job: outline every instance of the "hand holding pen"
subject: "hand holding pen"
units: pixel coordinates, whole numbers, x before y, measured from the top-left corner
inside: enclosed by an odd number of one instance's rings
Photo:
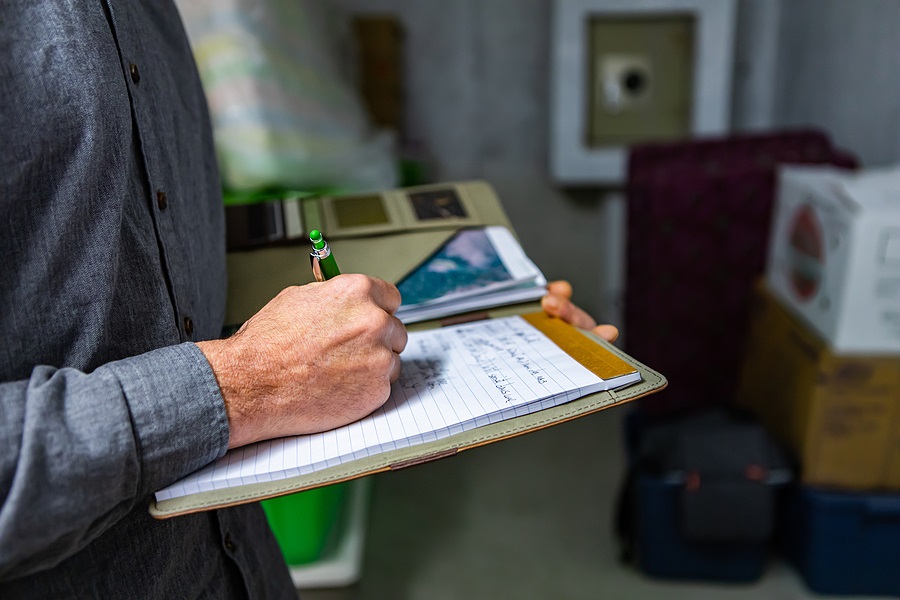
[[[360,419],[379,407],[388,399],[391,384],[400,374],[400,355],[407,342],[406,328],[394,315],[400,304],[400,295],[396,287],[382,280],[358,274],[347,274],[340,277],[334,258],[319,234],[317,238],[321,243],[315,259],[324,283],[287,287],[252,317],[232,337],[196,343],[210,364],[222,394],[229,425],[229,448],[266,439],[329,430]]]

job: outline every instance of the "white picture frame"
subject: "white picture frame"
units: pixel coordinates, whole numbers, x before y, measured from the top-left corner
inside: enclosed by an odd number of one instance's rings
[[[556,0],[554,4],[551,49],[551,102],[550,163],[551,176],[556,182],[566,185],[603,185],[616,186],[624,183],[627,157],[625,147],[591,148],[586,143],[588,88],[588,20],[597,16],[621,17],[660,14],[693,14],[696,18],[694,79],[692,88],[691,133],[695,135],[723,134],[729,130],[736,12],[736,0]]]

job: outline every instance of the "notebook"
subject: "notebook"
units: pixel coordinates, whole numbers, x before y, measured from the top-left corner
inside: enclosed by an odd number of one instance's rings
[[[232,450],[219,460],[157,493],[151,513],[161,518],[284,494],[380,471],[399,468],[564,421],[664,387],[665,379],[595,337],[541,313],[473,322],[449,327],[410,332],[408,347],[401,356],[404,368],[385,405],[364,419],[329,432],[272,440]]]

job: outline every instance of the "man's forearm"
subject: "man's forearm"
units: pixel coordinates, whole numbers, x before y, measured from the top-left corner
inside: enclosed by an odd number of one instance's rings
[[[0,384],[0,489],[0,580],[21,575],[53,564],[79,550],[98,533],[112,525],[151,493],[223,454],[227,443],[227,424],[222,402],[209,366],[194,344],[182,344],[105,365],[88,374],[72,369],[36,367],[28,380]]]

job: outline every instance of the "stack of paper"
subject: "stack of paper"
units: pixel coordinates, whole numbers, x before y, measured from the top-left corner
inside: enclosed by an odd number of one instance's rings
[[[460,231],[439,250],[397,285],[404,302],[396,314],[405,324],[499,306],[537,300],[545,294],[546,279],[537,267],[526,255],[510,231],[502,227],[488,227],[480,229],[465,229]]]

